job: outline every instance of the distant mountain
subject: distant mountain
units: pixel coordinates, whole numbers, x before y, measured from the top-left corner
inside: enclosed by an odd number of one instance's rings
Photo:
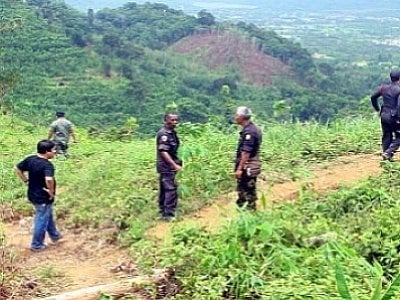
[[[230,122],[233,106],[248,105],[258,112],[257,117],[268,119],[278,116],[274,110],[285,108],[287,113],[281,118],[315,119],[326,120],[336,115],[345,107],[350,110],[357,105],[359,93],[353,98],[340,92],[349,85],[346,77],[345,85],[333,75],[334,70],[326,63],[320,71],[309,52],[296,43],[280,36],[275,32],[242,22],[235,24],[215,22],[212,14],[203,11],[198,17],[190,16],[181,11],[172,9],[163,4],[143,4],[129,3],[120,8],[99,10],[93,13],[80,12],[60,1],[42,2],[38,0],[30,0],[25,3],[16,2],[5,8],[5,16],[17,16],[22,26],[2,33],[0,37],[1,48],[0,57],[4,65],[2,72],[14,81],[12,90],[8,91],[0,105],[1,110],[9,111],[39,123],[47,122],[56,109],[65,109],[77,125],[90,127],[95,132],[111,126],[118,126],[112,129],[123,137],[135,116],[142,133],[152,133],[159,127],[164,111],[172,105],[179,110],[182,121],[205,122],[210,116],[217,117],[223,123]]]
[[[307,0],[300,1],[296,0],[287,0],[283,1],[269,0],[229,0],[207,0],[203,1],[199,0],[160,0],[154,1],[140,0],[136,1],[122,0],[65,0],[66,3],[85,11],[90,7],[96,10],[104,8],[114,8],[119,7],[128,2],[135,2],[139,4],[147,2],[161,3],[165,4],[174,9],[180,9],[190,14],[196,13],[202,9],[205,9],[214,14],[218,14],[219,11],[233,10],[240,14],[244,13],[248,10],[263,10],[264,15],[274,14],[277,12],[283,12],[290,13],[291,11],[318,12],[337,10],[369,10],[396,9],[395,2],[386,0],[376,1],[354,0],[327,0],[323,1]]]

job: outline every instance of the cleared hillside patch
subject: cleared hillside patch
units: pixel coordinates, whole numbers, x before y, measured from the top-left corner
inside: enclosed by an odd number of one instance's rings
[[[193,55],[201,62],[206,65],[211,69],[225,68],[230,66],[239,70],[247,83],[262,86],[270,86],[275,77],[284,76],[289,76],[291,73],[290,67],[282,62],[278,59],[264,53],[260,45],[255,41],[244,37],[238,34],[225,31],[210,31],[203,33],[199,33],[183,38],[170,47],[172,50],[178,53]]]

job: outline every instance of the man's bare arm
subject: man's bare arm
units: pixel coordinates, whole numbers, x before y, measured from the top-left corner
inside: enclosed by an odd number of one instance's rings
[[[19,178],[25,183],[29,182],[28,181],[28,179],[23,171],[22,171],[17,167],[15,167],[15,171]]]
[[[241,153],[239,165],[238,164],[237,170],[243,170],[244,167],[247,163],[250,157],[250,153],[245,151],[242,151]]]
[[[182,169],[182,167],[175,163],[171,156],[170,156],[168,152],[164,151],[162,151],[160,152],[162,157],[174,170],[178,171]]]
[[[71,129],[71,130],[70,134],[73,140],[73,143],[77,143],[76,135],[75,134],[74,130]]]
[[[46,176],[45,178],[46,186],[48,188],[43,189],[46,190],[50,197],[50,198],[54,198],[55,194],[55,182],[53,177]]]
[[[53,138],[54,134],[54,133],[51,129],[48,134],[48,140],[51,140]]]

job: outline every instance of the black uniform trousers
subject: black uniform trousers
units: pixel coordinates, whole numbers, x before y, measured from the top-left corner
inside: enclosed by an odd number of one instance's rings
[[[177,185],[175,181],[176,172],[164,172],[160,173],[159,184],[160,182],[159,197],[159,210],[163,217],[174,217],[177,206],[177,200],[178,196],[177,191]]]
[[[256,183],[257,177],[251,176],[248,175],[247,172],[243,172],[241,178],[237,180],[237,186],[238,198],[236,202],[239,207],[244,207],[247,203],[247,208],[254,210],[256,209],[257,194],[256,189]]]
[[[381,117],[382,139],[382,151],[391,156],[396,152],[400,145],[400,124],[398,124],[394,118],[387,117],[383,115]]]

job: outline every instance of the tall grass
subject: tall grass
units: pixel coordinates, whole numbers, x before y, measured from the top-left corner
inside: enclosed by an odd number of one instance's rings
[[[136,239],[136,255],[144,254],[142,263],[175,266],[184,291],[177,298],[194,297],[212,299],[253,299],[260,297],[275,299],[338,299],[334,270],[328,265],[325,248],[311,247],[304,242],[309,237],[331,231],[337,232],[342,249],[347,249],[355,255],[342,255],[340,262],[345,266],[344,271],[350,279],[347,285],[361,297],[371,294],[373,287],[369,279],[372,271],[365,267],[365,261],[376,260],[388,270],[385,274],[390,279],[400,256],[393,256],[398,245],[389,241],[399,240],[395,223],[397,208],[397,189],[384,184],[388,180],[396,187],[397,171],[394,167],[379,181],[381,185],[371,189],[373,181],[358,185],[352,189],[343,189],[324,200],[306,192],[301,194],[302,201],[295,204],[285,204],[280,208],[260,214],[242,213],[237,221],[233,221],[215,236],[195,228],[176,229],[173,246],[154,254],[143,239],[145,230],[154,223],[157,215],[157,198],[158,180],[155,171],[155,142],[153,138],[138,139],[122,142],[91,138],[83,129],[78,130],[79,144],[71,146],[72,159],[57,158],[53,161],[57,169],[58,191],[56,212],[65,219],[66,226],[115,227],[132,241]],[[271,182],[299,177],[310,164],[326,161],[350,153],[369,153],[379,150],[379,126],[377,120],[364,118],[337,121],[323,125],[316,123],[260,124],[264,131],[262,154],[264,165],[264,174]],[[184,170],[178,177],[180,184],[180,202],[179,211],[181,215],[197,209],[209,202],[217,195],[233,189],[232,166],[239,128],[231,127],[222,132],[212,125],[183,124],[178,128],[182,141],[180,155],[184,161]],[[31,207],[25,199],[26,189],[13,173],[13,166],[26,155],[34,153],[37,141],[47,136],[47,129],[6,116],[0,116],[1,174],[1,204],[11,205],[17,213],[31,214]],[[381,199],[386,204],[385,210],[378,210]],[[383,235],[386,242],[383,248],[379,241]]]
[[[158,180],[155,170],[155,138],[135,139],[126,142],[110,141],[92,138],[83,130],[78,130],[79,144],[71,146],[72,158],[67,160],[60,158],[54,160],[59,189],[57,200],[57,211],[66,217],[71,226],[83,225],[98,226],[102,223],[112,224],[121,229],[132,230],[138,236],[156,220]],[[311,163],[329,160],[337,156],[350,153],[370,152],[378,150],[379,128],[375,120],[360,118],[349,120],[340,120],[330,124],[322,125],[317,123],[263,124],[264,136],[262,155],[264,162],[264,175],[272,182],[295,177]],[[179,209],[181,215],[197,209],[210,202],[217,195],[233,189],[235,184],[232,174],[232,170],[239,128],[233,127],[222,132],[212,125],[183,124],[178,128],[182,141],[180,155],[184,161],[184,171],[177,176],[180,184],[180,204]],[[17,179],[12,169],[15,164],[26,155],[34,153],[37,141],[47,136],[47,128],[40,127],[5,116],[0,117],[0,141],[2,157],[0,167],[1,177],[2,201],[10,204],[23,213],[30,213],[30,207],[25,200],[25,187]]]
[[[399,285],[400,243],[398,219],[400,207],[400,164],[383,163],[384,172],[381,176],[363,181],[352,187],[343,187],[324,196],[318,195],[311,191],[304,191],[297,202],[276,204],[272,210],[255,213],[242,211],[237,219],[229,221],[219,233],[213,234],[199,228],[177,225],[174,229],[173,242],[150,255],[150,250],[146,251],[147,257],[155,257],[161,266],[175,267],[178,280],[181,282],[183,289],[176,299],[186,299],[190,296],[196,299],[369,299],[400,299]],[[134,247],[143,247],[142,243]]]

